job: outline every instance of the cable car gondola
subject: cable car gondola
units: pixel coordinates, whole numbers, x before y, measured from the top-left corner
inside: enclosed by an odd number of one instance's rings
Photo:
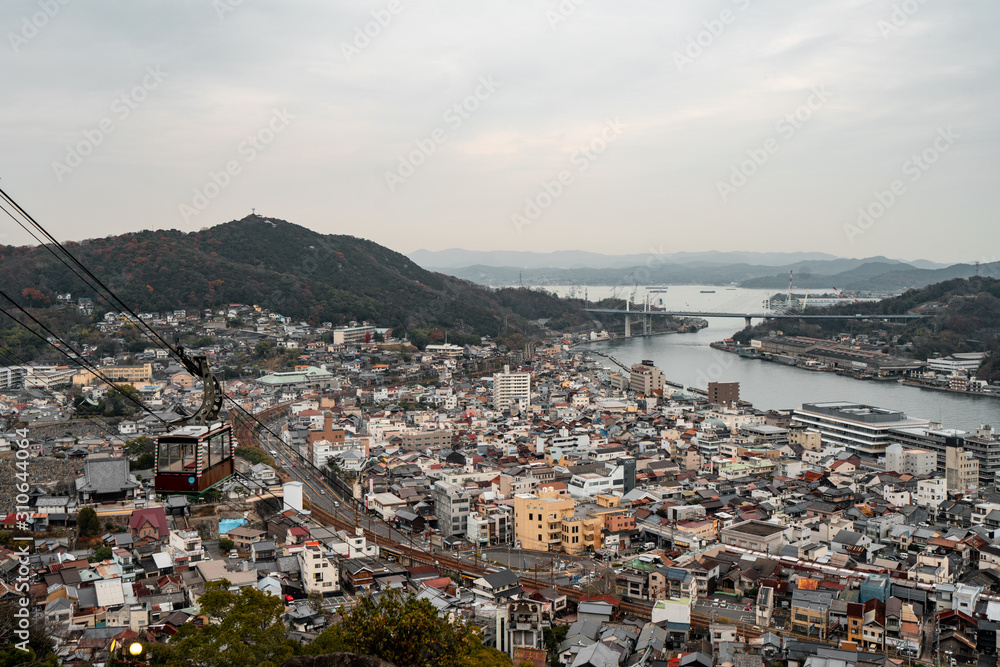
[[[234,474],[234,448],[232,426],[217,420],[223,398],[221,388],[204,356],[187,357],[182,348],[178,348],[179,355],[188,371],[202,378],[204,390],[201,407],[192,415],[170,423],[171,431],[157,438],[154,488],[157,493],[177,493],[189,495],[200,495]]]

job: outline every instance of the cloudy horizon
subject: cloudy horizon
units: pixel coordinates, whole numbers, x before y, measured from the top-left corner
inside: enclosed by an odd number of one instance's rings
[[[70,0],[13,0],[2,7],[5,41],[0,52],[10,84],[0,115],[7,141],[0,163],[0,185],[62,241],[147,229],[197,230],[257,212],[321,231],[365,237],[396,250],[580,250],[613,254],[689,251],[825,252],[846,258],[875,256],[941,262],[997,261],[998,93],[997,4],[978,0],[957,5],[926,0],[838,0],[812,7],[786,0],[735,0],[677,5],[643,0],[624,5],[588,0],[441,2],[429,7],[404,0],[251,2],[247,0],[160,0],[140,5]],[[25,244],[31,239],[10,224],[0,227],[0,243]]]

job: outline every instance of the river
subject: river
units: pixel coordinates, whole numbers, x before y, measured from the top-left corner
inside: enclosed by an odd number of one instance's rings
[[[708,327],[694,334],[670,334],[590,343],[576,349],[597,349],[609,353],[627,365],[646,359],[652,360],[663,372],[668,380],[704,389],[709,381],[736,381],[740,383],[740,396],[760,409],[788,409],[801,407],[801,403],[844,400],[904,411],[908,416],[940,422],[945,428],[972,430],[983,424],[1000,425],[1000,399],[961,395],[903,386],[895,382],[863,381],[826,372],[807,371],[771,362],[743,358],[711,348],[710,343],[729,337],[743,327],[743,320],[735,318],[710,318]],[[763,302],[773,290],[730,289],[724,286],[668,286],[666,293],[656,292],[648,294],[657,304],[661,297],[665,307],[696,311],[735,312],[745,310],[728,306]],[[610,295],[612,287],[588,287],[590,300]],[[648,292],[640,285],[637,298],[641,301]],[[558,294],[566,296],[569,288],[560,286]],[[595,357],[600,363],[612,366],[606,359]],[[626,290],[618,289],[618,296],[623,296]]]

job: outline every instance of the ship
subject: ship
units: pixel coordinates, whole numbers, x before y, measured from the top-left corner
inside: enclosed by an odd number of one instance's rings
[[[713,290],[701,290],[700,293],[707,294],[714,293],[717,291]]]

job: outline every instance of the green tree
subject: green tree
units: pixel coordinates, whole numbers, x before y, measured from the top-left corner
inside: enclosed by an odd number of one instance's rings
[[[235,545],[233,540],[229,538],[224,537],[219,539],[218,546],[220,550],[224,553],[228,553],[233,549]]]
[[[126,441],[123,447],[125,454],[133,458],[138,457],[147,453],[153,453],[155,446],[155,441],[151,438],[147,436],[140,436],[140,437]]]
[[[27,645],[17,646],[24,639],[15,633],[20,628],[20,620],[15,616],[21,608],[18,603],[18,599],[13,596],[8,596],[0,602],[0,667],[58,667],[59,663],[53,651],[53,642],[43,625],[33,613],[28,619],[28,636]],[[27,651],[20,650],[27,647]]]
[[[544,645],[548,655],[548,662],[551,667],[559,667],[558,646],[565,640],[568,630],[568,626],[564,625],[559,625],[544,630],[543,639]]]
[[[361,597],[351,610],[342,616],[341,623],[326,630],[305,648],[309,654],[322,654],[343,651],[376,656],[395,664],[419,667],[453,667],[475,665],[482,667],[511,666],[511,661],[507,656],[495,649],[484,646],[476,630],[467,624],[442,618],[428,601],[392,591],[375,601],[369,596]]]
[[[104,401],[105,404],[104,411],[105,416],[127,416],[135,413],[141,404],[141,395],[139,391],[130,385],[116,385],[109,390]]]
[[[237,593],[229,591],[229,581],[207,582],[205,592],[199,600],[201,612],[212,621],[199,630],[187,623],[165,649],[154,650],[150,662],[152,666],[171,667],[182,665],[189,667],[277,667],[297,652],[299,644],[287,637],[286,629],[281,619],[284,607],[281,599],[252,587],[244,587]]]
[[[100,531],[100,523],[95,510],[91,507],[84,507],[79,511],[77,519],[77,526],[80,536],[87,537],[96,534]]]
[[[155,455],[152,453],[144,453],[134,460],[134,468],[137,470],[147,470],[153,468],[155,461]]]
[[[94,553],[88,558],[88,562],[101,562],[110,559],[113,554],[111,548],[108,546],[103,545],[95,549]]]

